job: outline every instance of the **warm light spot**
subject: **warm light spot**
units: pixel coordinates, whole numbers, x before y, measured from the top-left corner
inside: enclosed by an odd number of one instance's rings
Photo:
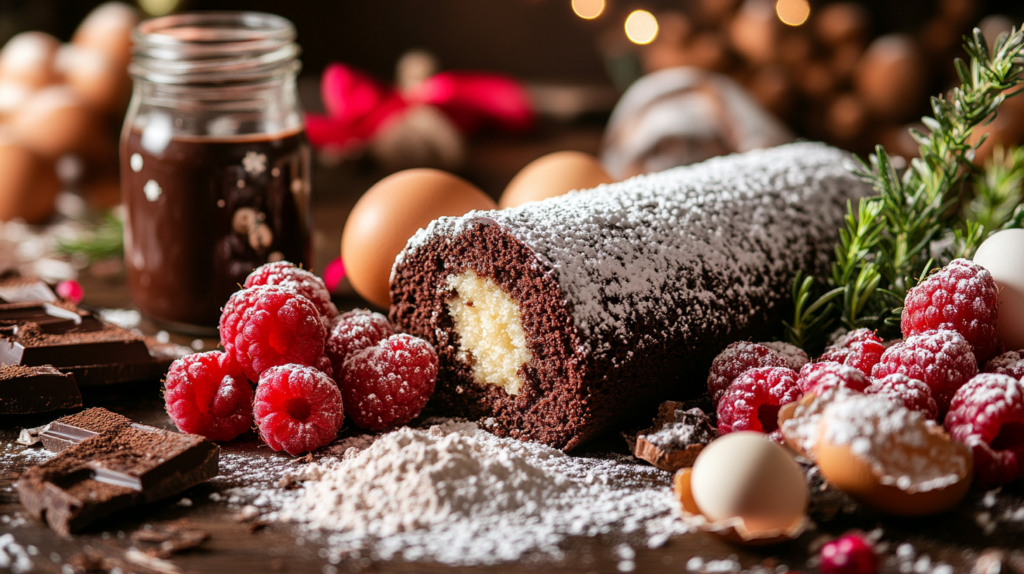
[[[179,0],[139,0],[140,7],[150,16],[160,16],[169,14],[177,9],[182,2]]]
[[[792,26],[799,26],[806,22],[810,13],[810,6],[808,0],[778,0],[776,4],[776,11],[779,18],[783,23]]]
[[[576,15],[586,20],[594,19],[601,15],[605,8],[605,0],[572,0],[572,8]]]
[[[627,18],[625,22],[625,31],[628,38],[634,43],[643,45],[652,42],[656,37],[658,33],[658,23],[654,15],[645,10],[634,10]]]

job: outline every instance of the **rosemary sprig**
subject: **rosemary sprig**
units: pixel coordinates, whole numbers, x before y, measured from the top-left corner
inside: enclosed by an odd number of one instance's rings
[[[971,163],[980,141],[971,143],[971,134],[976,127],[990,121],[1005,98],[1019,93],[1024,80],[1024,32],[1015,29],[997,38],[990,51],[981,30],[975,29],[972,36],[963,40],[970,64],[958,59],[955,64],[961,84],[947,95],[930,98],[932,116],[921,119],[929,131],[909,130],[921,152],[901,174],[882,145],[866,161],[861,160],[857,174],[871,185],[876,195],[861,200],[856,207],[849,203],[830,275],[823,282],[798,276],[793,289],[794,317],[786,326],[789,340],[813,353],[822,348],[826,331],[838,325],[850,329],[865,327],[879,331],[888,338],[899,333],[899,311],[907,292],[948,257],[972,252],[989,231],[1024,220],[1024,211],[1009,211],[1015,174],[1013,160],[1003,173],[993,173],[993,186],[979,193],[980,203],[968,203],[986,216],[985,222],[973,218],[973,211],[962,221],[956,208],[969,178],[976,170]],[[939,262],[935,258],[937,240],[948,240],[952,246]],[[826,292],[814,298],[824,285]]]
[[[56,248],[57,252],[66,255],[74,255],[79,254],[85,257],[90,264],[105,259],[123,257],[124,244],[123,239],[123,221],[111,212],[102,217],[95,229],[85,233],[75,239],[65,240],[58,240]]]

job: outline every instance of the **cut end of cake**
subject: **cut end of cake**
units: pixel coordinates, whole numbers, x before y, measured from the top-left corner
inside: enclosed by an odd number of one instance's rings
[[[470,269],[458,275],[450,275],[447,280],[447,288],[454,293],[447,305],[460,341],[459,358],[471,366],[474,378],[478,384],[499,386],[511,395],[518,395],[523,384],[520,370],[531,358],[521,320],[521,314],[518,304],[491,279],[479,276]]]

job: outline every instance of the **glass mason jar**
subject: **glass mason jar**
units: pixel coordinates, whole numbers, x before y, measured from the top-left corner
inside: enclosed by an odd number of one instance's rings
[[[250,12],[201,12],[166,16],[142,22],[134,32],[134,55],[129,69],[135,87],[120,141],[121,187],[125,209],[125,262],[130,294],[135,305],[145,315],[168,329],[195,334],[214,335],[222,306],[253,269],[267,262],[286,260],[309,267],[311,262],[310,217],[310,158],[296,86],[299,50],[291,22],[275,15]]]

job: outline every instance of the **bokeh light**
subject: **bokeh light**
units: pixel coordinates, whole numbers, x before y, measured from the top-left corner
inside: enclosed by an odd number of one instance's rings
[[[806,22],[810,13],[810,6],[808,0],[778,0],[776,4],[776,12],[780,20],[785,24],[792,26],[799,26]]]
[[[657,37],[658,31],[658,22],[654,15],[645,10],[634,10],[627,18],[625,22],[625,32],[630,41],[641,45],[650,43]]]
[[[138,4],[142,10],[151,16],[160,16],[169,14],[177,9],[182,2],[179,0],[139,0]]]
[[[606,5],[605,0],[572,0],[572,8],[576,15],[584,19],[590,20],[599,17],[604,11]]]

